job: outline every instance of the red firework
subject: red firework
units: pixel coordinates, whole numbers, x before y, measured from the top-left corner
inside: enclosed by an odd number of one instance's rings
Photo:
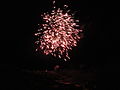
[[[78,45],[77,44],[77,43],[81,37],[80,38],[80,34],[82,31],[80,28],[79,30],[80,26],[76,23],[79,23],[79,20],[75,20],[72,14],[70,14],[70,10],[63,10],[59,8],[57,10],[55,6],[54,5],[53,9],[50,14],[46,13],[45,13],[42,15],[41,15],[43,19],[46,22],[41,25],[42,26],[38,31],[38,32],[34,34],[37,36],[38,36],[38,40],[35,42],[38,46],[39,47],[35,50],[38,51],[44,51],[42,52],[46,54],[46,55],[50,54],[56,57],[56,56],[60,58],[64,58],[65,62],[67,59],[71,59],[70,58],[68,54],[68,51],[73,49],[71,48]],[[64,4],[64,8],[66,8],[69,6],[65,5]],[[55,4],[55,1],[53,1],[53,4]]]

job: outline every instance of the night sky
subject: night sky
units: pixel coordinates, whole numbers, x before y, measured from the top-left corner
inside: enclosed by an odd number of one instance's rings
[[[4,53],[2,66],[3,70],[7,70],[9,71],[17,69],[28,69],[32,70],[37,69],[41,70],[47,68],[45,67],[52,69],[54,65],[59,64],[63,66],[63,68],[78,69],[79,69],[82,64],[86,65],[86,67],[92,67],[96,70],[104,72],[108,71],[118,71],[118,69],[117,69],[119,65],[117,59],[118,54],[115,52],[118,50],[118,46],[116,42],[117,41],[118,43],[118,35],[116,34],[118,25],[117,21],[118,17],[117,12],[116,14],[117,8],[117,6],[113,8],[110,6],[115,4],[111,2],[111,3],[99,1],[93,2],[89,0],[56,0],[57,7],[61,7],[65,4],[69,5],[69,8],[73,11],[78,11],[75,16],[80,20],[80,23],[83,27],[84,32],[84,36],[79,42],[77,47],[73,48],[73,49],[70,53],[71,60],[67,62],[64,62],[63,60],[55,58],[52,56],[47,56],[43,54],[39,54],[35,52],[35,48],[34,43],[35,39],[34,34],[37,30],[37,24],[40,23],[40,18],[41,13],[48,11],[50,11],[52,6],[52,0],[40,0],[38,1],[18,1],[5,3],[5,7],[3,11],[5,15],[5,21],[4,34],[7,34],[2,38],[4,38],[3,43],[6,45],[2,45],[5,47],[3,51]]]
[[[104,63],[102,62],[106,63],[107,61],[106,59],[112,56],[113,48],[113,44],[112,27],[113,23],[112,20],[113,20],[115,16],[114,17],[111,13],[110,15],[111,10],[105,7],[103,3],[98,2],[94,3],[89,1],[80,1],[82,0],[68,1],[58,0],[58,4],[57,2],[58,7],[62,7],[65,4],[69,4],[71,10],[74,11],[78,11],[78,13],[76,13],[76,17],[80,20],[80,24],[83,25],[84,33],[84,37],[79,43],[77,47],[73,48],[73,52],[72,50],[70,53],[71,58],[70,63],[78,64],[78,65],[83,63],[86,64],[94,64]],[[10,12],[10,15],[12,23],[10,22],[12,25],[13,30],[10,30],[10,36],[12,36],[10,40],[10,45],[12,45],[11,50],[13,61],[14,63],[14,59],[17,64],[21,63],[22,64],[28,64],[28,62],[32,64],[40,64],[49,62],[54,63],[54,62],[59,63],[63,60],[55,60],[58,58],[54,58],[51,56],[46,56],[42,54],[40,55],[36,54],[34,50],[35,50],[34,43],[35,39],[34,34],[36,32],[37,28],[37,24],[40,23],[40,17],[41,13],[48,11],[51,9],[52,5],[50,0],[43,0],[45,1],[27,2],[29,3],[23,2],[16,2],[16,4],[12,8]]]

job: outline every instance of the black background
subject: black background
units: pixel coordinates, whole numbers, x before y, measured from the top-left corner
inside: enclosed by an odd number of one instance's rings
[[[13,78],[17,69],[21,70],[22,69],[28,69],[33,70],[49,68],[52,69],[54,65],[59,64],[66,68],[78,69],[83,64],[87,66],[85,67],[92,67],[96,70],[97,70],[100,76],[107,76],[111,75],[111,72],[119,72],[118,50],[119,46],[117,43],[119,42],[118,36],[119,36],[117,32],[119,26],[118,21],[118,17],[119,15],[117,14],[118,10],[117,4],[113,2],[93,1],[95,2],[84,0],[57,0],[57,6],[62,7],[64,3],[69,5],[71,10],[74,11],[78,11],[80,12],[76,13],[76,17],[79,18],[80,22],[84,27],[84,38],[80,40],[80,41],[77,47],[76,47],[70,52],[71,60],[67,62],[65,62],[59,59],[55,58],[51,56],[46,56],[42,54],[38,55],[34,50],[35,50],[34,43],[34,33],[36,32],[37,28],[37,24],[40,23],[40,17],[41,13],[45,12],[50,10],[52,6],[52,1],[50,0],[41,0],[37,1],[20,1],[8,2],[4,2],[3,11],[3,23],[5,23],[5,26],[3,26],[3,32],[1,33],[3,41],[2,42],[3,47],[1,50],[4,55],[2,55],[1,60],[2,71],[6,74],[10,73],[14,73],[12,74]],[[106,78],[105,81],[109,80],[109,78]],[[6,78],[9,79],[10,77]]]

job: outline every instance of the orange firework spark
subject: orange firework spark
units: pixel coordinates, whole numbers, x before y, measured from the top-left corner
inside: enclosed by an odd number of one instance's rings
[[[38,32],[34,34],[37,36],[38,36],[38,40],[35,42],[38,46],[38,49],[37,47],[36,51],[40,51],[40,50],[47,55],[50,54],[56,57],[56,56],[60,58],[64,58],[65,61],[71,58],[68,55],[68,51],[73,49],[71,48],[78,45],[77,44],[78,40],[82,37],[80,37],[80,33],[83,31],[77,28],[81,27],[77,24],[79,21],[80,20],[75,20],[72,14],[68,14],[70,13],[70,10],[61,10],[60,8],[56,9],[55,5],[53,8],[53,9],[50,14],[46,13],[45,13],[42,15],[41,15],[43,19],[45,22],[39,30],[38,28]],[[69,6],[65,5],[64,4],[64,8],[66,8]],[[55,4],[55,1],[53,1],[53,4]]]

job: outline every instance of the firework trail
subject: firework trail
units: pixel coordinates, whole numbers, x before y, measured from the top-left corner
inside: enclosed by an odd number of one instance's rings
[[[59,8],[57,10],[55,6],[55,1],[53,1],[53,10],[49,13],[45,13],[41,15],[43,19],[44,23],[38,26],[41,26],[37,33],[35,33],[35,36],[39,37],[38,38],[38,40],[34,43],[38,45],[37,49],[35,50],[37,51],[41,51],[45,54],[47,55],[50,54],[56,57],[62,58],[66,61],[67,59],[71,59],[70,58],[68,55],[68,51],[73,49],[71,48],[78,45],[77,44],[77,43],[81,37],[80,36],[80,32],[81,34],[82,30],[80,30],[80,26],[76,23],[79,23],[79,20],[75,20],[72,13],[70,15],[70,10],[67,10],[68,5],[64,5],[64,9],[63,10]]]

